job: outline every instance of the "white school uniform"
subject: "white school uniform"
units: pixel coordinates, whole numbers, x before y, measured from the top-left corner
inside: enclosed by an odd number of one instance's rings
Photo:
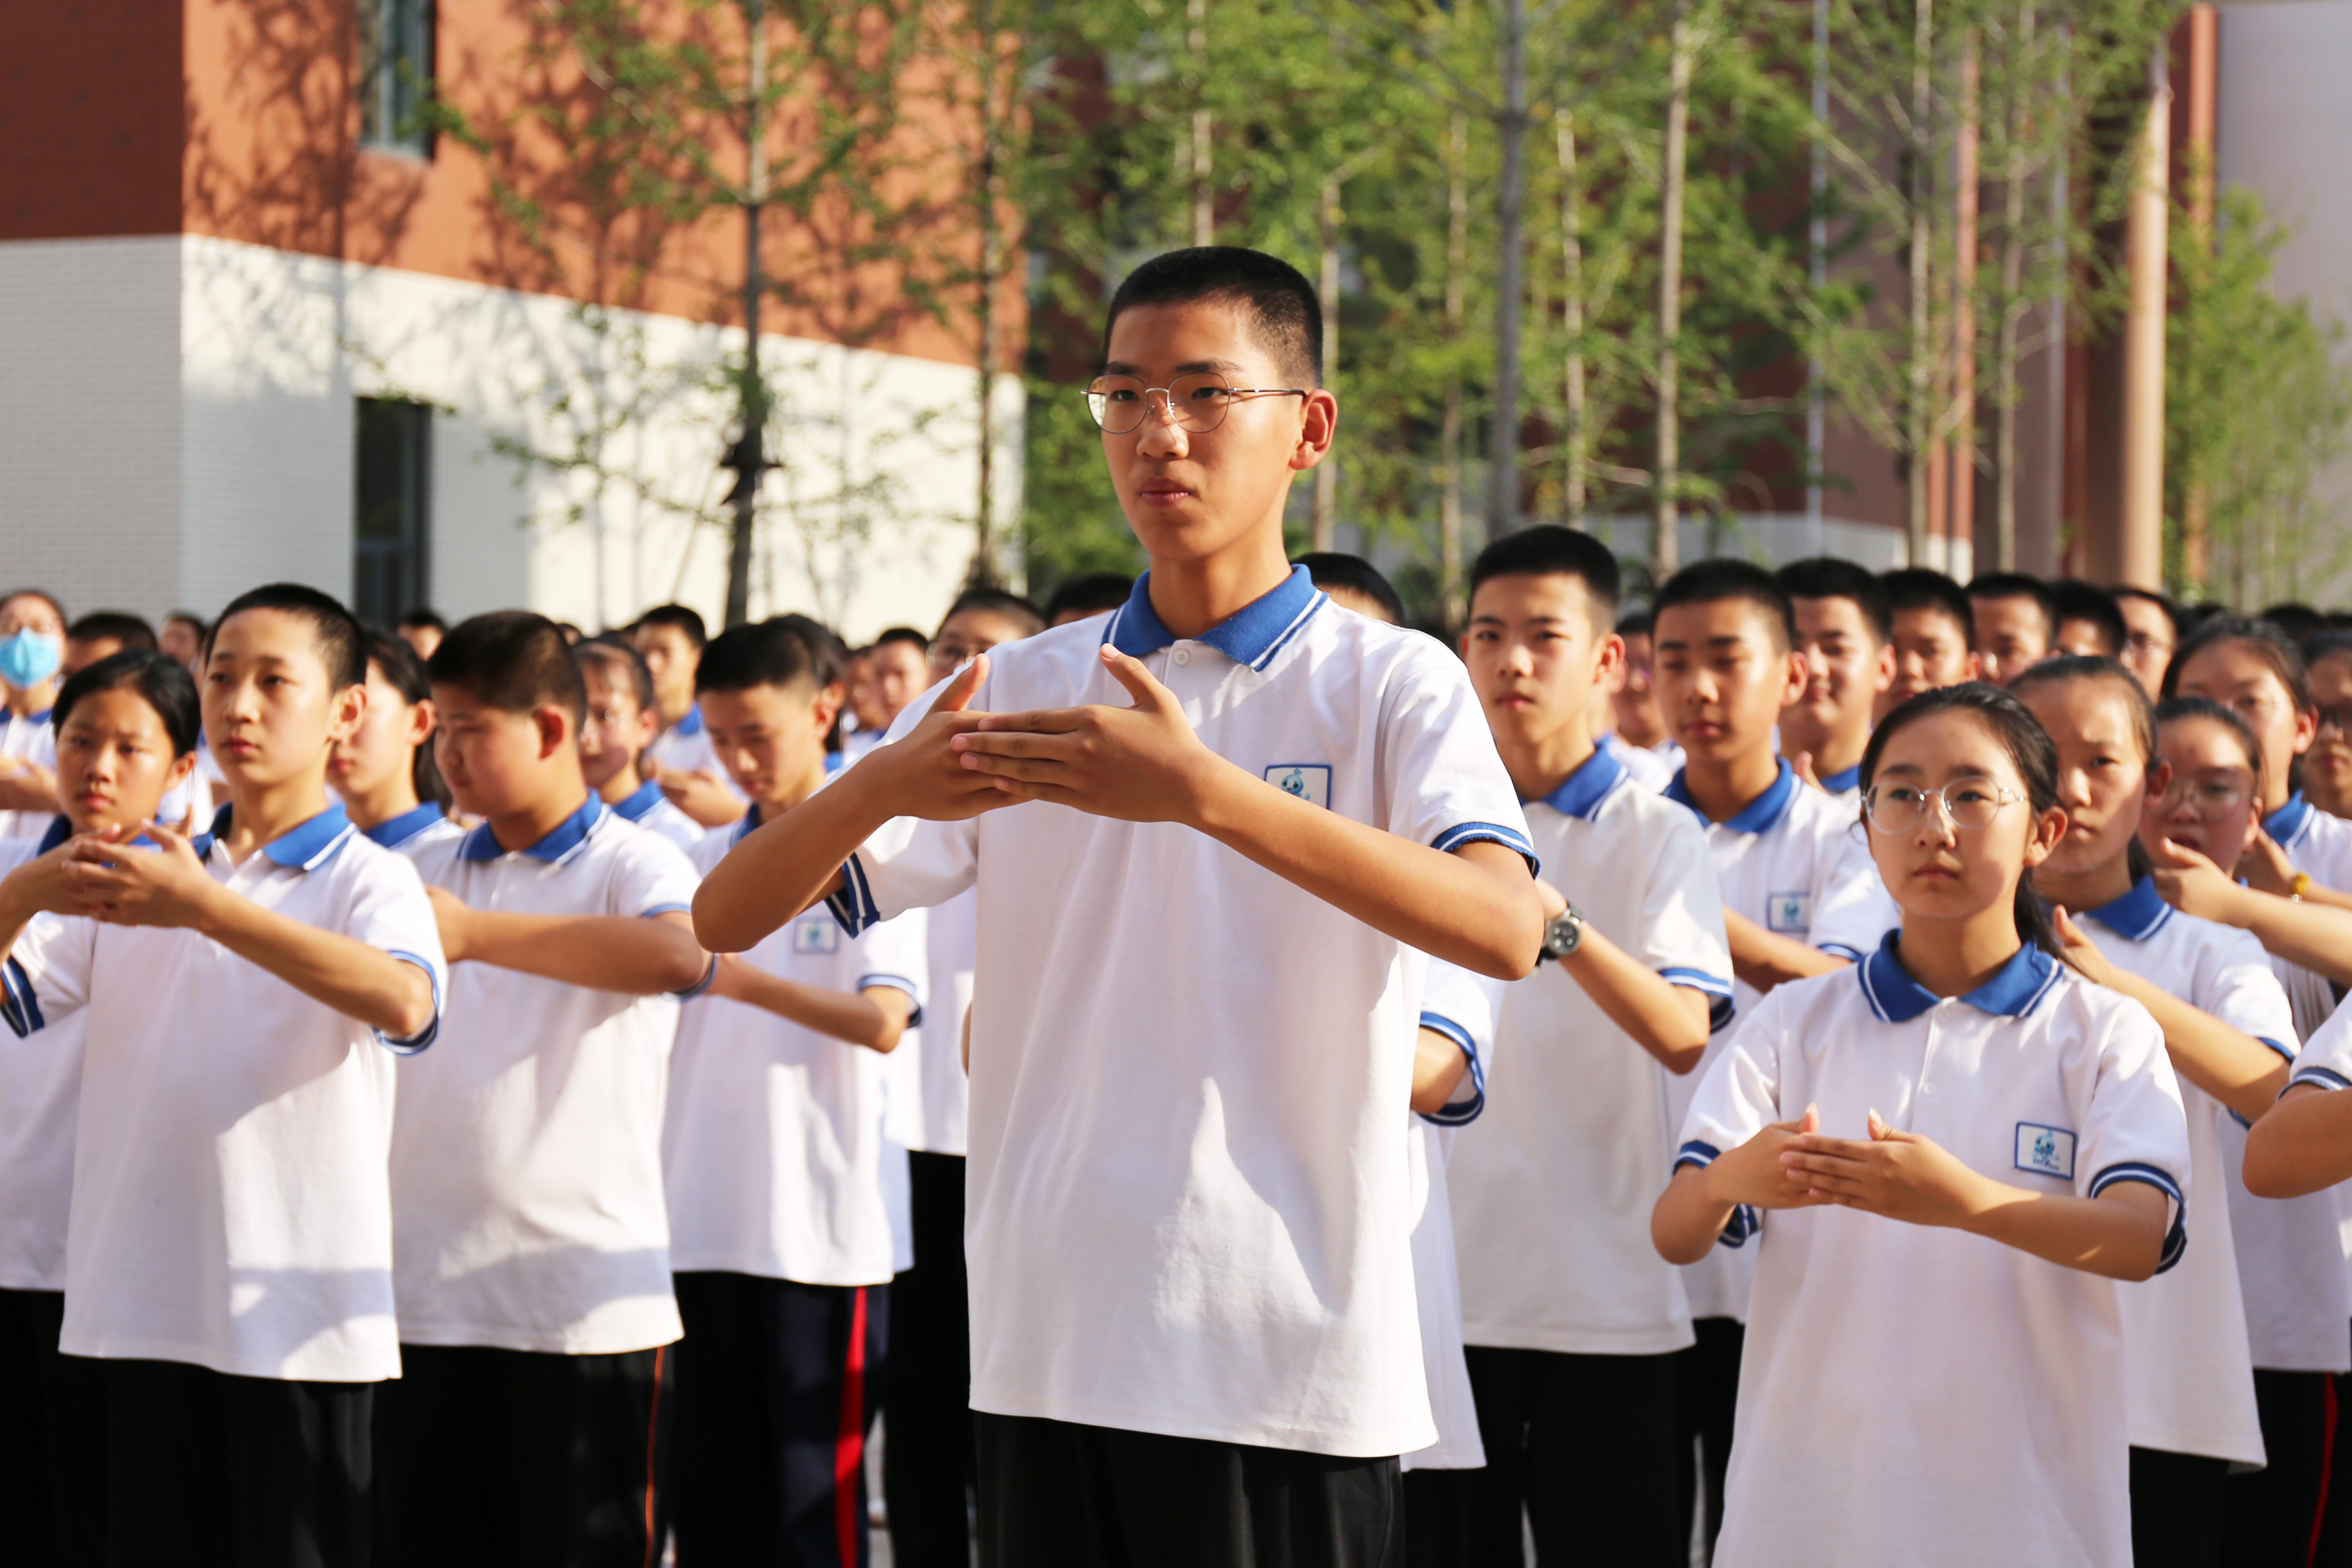
[[[365,837],[381,847],[394,850],[412,858],[430,845],[464,837],[466,829],[449,818],[441,805],[427,801],[399,816],[363,830]]]
[[[81,1088],[88,1008],[77,1008],[31,1036],[0,1037],[0,1289],[63,1291],[76,1128]],[[43,837],[0,839],[0,877],[64,842],[72,829],[61,815]],[[35,923],[55,923],[59,918],[42,913]]]
[[[391,1041],[193,931],[71,921],[30,928],[6,965],[8,1021],[22,1032],[83,1008],[89,1022],[67,1244],[66,1310],[59,1349],[78,1355],[176,1361],[248,1376],[344,1383],[398,1376],[387,1152],[393,1117],[395,1052],[425,1052],[441,1018],[409,1041]],[[337,804],[233,867],[217,840],[227,814],[194,843],[210,873],[240,896],[297,921],[353,938],[426,971],[437,1003],[448,994],[436,918],[413,866],[361,837]]]
[[[1691,799],[1679,773],[1668,787],[1665,797],[1687,807],[1704,829],[1724,908],[1776,933],[1851,960],[1874,950],[1885,932],[1899,924],[1899,911],[1883,886],[1857,816],[1802,784],[1783,758],[1774,783],[1748,806],[1723,823],[1707,822]],[[1754,1265],[1750,1253],[1720,1252],[1682,1271],[1693,1318],[1723,1317],[1744,1322]],[[1664,1080],[1668,1123],[1678,1127],[1686,1115],[1698,1084],[1718,1057],[1727,1037],[1717,1035],[1694,1073]],[[1735,976],[1731,984],[1736,1017],[1752,1008],[1763,994]]]
[[[1858,762],[1847,769],[1817,774],[1822,791],[1843,811],[1851,816],[1858,816],[1860,811],[1860,782],[1861,765]]]
[[[2322,886],[2341,891],[2352,891],[2352,822],[2320,811],[2298,790],[2283,806],[2264,818],[2263,830],[2283,847],[2292,864]]]
[[[657,783],[647,781],[625,799],[611,805],[612,811],[622,818],[670,841],[683,850],[690,851],[704,838],[706,830],[667,798]]]
[[[56,737],[52,721],[54,709],[45,709],[36,714],[19,715],[12,709],[0,707],[0,756],[33,763],[54,771],[56,766]],[[26,837],[37,839],[47,831],[55,815],[53,811],[31,810],[24,811],[0,811],[0,838]]]
[[[1547,964],[1502,989],[1497,1040],[1485,1071],[1502,1090],[1450,1169],[1467,1343],[1588,1354],[1663,1354],[1695,1342],[1681,1271],[1660,1258],[1650,1239],[1650,1214],[1675,1149],[1665,1105],[1667,1073],[1557,964]],[[1596,930],[1666,979],[1708,996],[1718,1030],[1730,1021],[1732,986],[1720,898],[1705,836],[1688,809],[1643,789],[1607,751],[1598,751],[1549,796],[1525,805],[1532,841],[1550,879]]]
[[[2126,1356],[2119,1284],[1956,1229],[1910,1225],[1839,1205],[1736,1214],[1723,1241],[1759,1256],[1742,1363],[1717,1568],[1839,1563],[1921,1565],[2070,1563],[2121,1568],[2130,1555]],[[2179,1198],[2190,1156],[2178,1087],[2155,1023],[2137,1003],[2083,981],[2031,945],[1976,993],[1938,1000],[1901,968],[1893,935],[1853,970],[1783,984],[1748,1013],[1701,1086],[1683,1131],[1682,1163],[1702,1163],[1817,1104],[1826,1134],[1863,1139],[1872,1109],[1895,1129],[1923,1135],[1983,1174],[2030,1190],[2092,1196],[2120,1181],[2147,1181],[2175,1201],[2165,1266],[2187,1247]]]
[[[403,1342],[590,1355],[646,1349],[674,1341],[681,1331],[672,1291],[660,1154],[666,1077],[677,1016],[677,999],[596,991],[478,962],[457,966],[442,1049],[403,1064],[392,1148],[400,1330]],[[526,850],[505,852],[487,824],[418,848],[414,858],[424,878],[476,909],[534,914],[645,918],[689,909],[697,878],[677,847],[617,817],[592,794],[566,822]]]
[[[675,1271],[719,1270],[824,1286],[885,1285],[895,1271],[896,1237],[887,1188],[904,1180],[905,1151],[884,1136],[889,1058],[730,998],[704,995],[685,1007],[672,1059],[663,1160],[671,1223],[670,1261]],[[914,910],[853,937],[821,906],[786,923],[740,957],[761,970],[803,984],[852,994],[877,986],[897,987],[914,1000],[918,1025],[923,998],[924,911]],[[698,872],[706,875],[756,822],[749,816],[740,826],[711,835],[690,853]]]
[[[1638,787],[1654,794],[1662,792],[1671,781],[1678,765],[1678,761],[1670,761],[1658,751],[1633,746],[1612,731],[1600,737],[1598,747],[1614,759],[1622,771],[1633,778]]]
[[[953,823],[888,823],[850,860],[835,907],[853,929],[979,887],[966,1237],[972,1318],[972,1407],[984,1411],[1347,1456],[1400,1455],[1434,1441],[1421,1359],[1410,1252],[1406,1105],[1426,959],[1199,833],[1173,823],[1129,823],[1033,802]],[[995,649],[974,706],[1002,711],[1132,700],[1100,664],[1105,640],[1139,658],[1172,691],[1204,744],[1237,765],[1309,802],[1443,851],[1482,839],[1528,853],[1522,816],[1462,666],[1434,639],[1330,608],[1304,570],[1199,638],[1174,638],[1151,611],[1147,574],[1123,609]],[[929,699],[899,715],[893,739],[920,721]]]
[[[666,727],[648,747],[646,753],[659,769],[707,773],[717,778],[722,785],[740,801],[749,799],[719,762],[698,701],[677,723]]]
[[[1411,1242],[1424,1374],[1438,1441],[1428,1447],[1401,1456],[1403,1470],[1484,1468],[1486,1458],[1466,1363],[1448,1168],[1457,1132],[1477,1121],[1486,1105],[1485,1064],[1493,1048],[1496,1011],[1504,984],[1432,959],[1419,1026],[1452,1038],[1467,1058],[1468,1069],[1454,1098],[1437,1113],[1412,1115],[1408,1142],[1414,1206]]]
[[[977,942],[978,892],[969,889],[927,910],[925,1021],[921,1029],[910,1035],[889,1058],[893,1081],[889,1126],[891,1136],[909,1151],[960,1156],[968,1153],[969,1084],[962,1059],[962,1028],[974,990]]]
[[[2155,1280],[2125,1287],[2123,1305],[2130,1381],[2130,1435],[2137,1447],[2262,1465],[2264,1454],[2252,1378],[2252,1362],[2219,1124],[2228,1112],[2201,1089],[2183,1079],[2179,1089],[2185,1107],[2191,1157],[2188,1200],[2200,1217],[2200,1245],[2179,1268]],[[2090,933],[2111,963],[2293,1058],[2294,1022],[2266,953],[2250,933],[2173,910],[2144,878],[2126,896],[2085,915],[2098,929]]]

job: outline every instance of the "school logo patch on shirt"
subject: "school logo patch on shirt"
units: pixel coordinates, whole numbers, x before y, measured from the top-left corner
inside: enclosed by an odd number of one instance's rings
[[[1266,767],[1264,775],[1268,782],[1289,794],[1328,809],[1331,771],[1328,765],[1278,763]]]
[[[2074,1178],[2076,1134],[2071,1131],[2029,1122],[2016,1124],[2014,1163],[2016,1170],[2070,1181]]]
[[[1769,930],[1777,932],[1804,932],[1810,929],[1811,894],[1808,891],[1780,891],[1769,894],[1766,922]]]
[[[841,930],[829,914],[820,914],[801,920],[793,929],[793,950],[797,953],[832,954],[836,952]]]

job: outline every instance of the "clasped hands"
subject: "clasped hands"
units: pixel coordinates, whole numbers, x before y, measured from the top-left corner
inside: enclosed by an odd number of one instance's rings
[[[1981,1205],[1984,1178],[1930,1140],[1889,1127],[1874,1110],[1868,1115],[1866,1140],[1840,1139],[1821,1134],[1819,1110],[1810,1105],[1801,1118],[1768,1124],[1748,1142],[1720,1155],[1705,1169],[1708,1192],[1717,1201],[1768,1210],[1835,1205],[1919,1225],[1963,1226]]]
[[[79,915],[112,924],[201,928],[223,889],[206,869],[188,837],[157,822],[82,833],[20,867],[8,879],[14,891],[28,909],[64,915]],[[151,842],[143,846],[130,841],[142,836]]]

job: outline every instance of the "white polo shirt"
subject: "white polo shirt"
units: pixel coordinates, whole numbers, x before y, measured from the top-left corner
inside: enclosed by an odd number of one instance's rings
[[[23,760],[54,771],[56,766],[56,736],[53,725],[53,707],[30,715],[20,715],[6,707],[0,707],[0,757]],[[52,811],[0,811],[0,838],[26,837],[37,839],[47,831],[56,813]]]
[[[411,858],[430,845],[463,838],[466,829],[449,818],[440,805],[427,801],[399,816],[363,830],[364,836],[383,848],[395,850]]]
[[[2264,1456],[2252,1385],[2251,1353],[2219,1125],[2228,1112],[2185,1078],[2178,1086],[2185,1107],[2191,1155],[2188,1201],[2199,1216],[2200,1244],[2178,1269],[2123,1290],[2126,1349],[2131,1363],[2130,1434],[2134,1446],[2260,1465]],[[2173,910],[2145,878],[2124,897],[2086,915],[2096,928],[2090,934],[2112,963],[2292,1058],[2294,1035],[2286,998],[2259,942],[2250,933]]]
[[[30,928],[7,964],[7,1018],[20,1032],[86,1008],[87,1039],[68,1236],[63,1351],[86,1356],[181,1361],[238,1375],[362,1383],[398,1376],[387,1152],[393,1118],[395,1050],[425,1051],[441,1018],[411,1041],[392,1042],[193,931],[68,921]],[[194,842],[211,874],[238,895],[294,920],[355,939],[426,970],[437,1000],[447,994],[436,921],[414,867],[361,837],[337,804],[233,867],[216,839],[229,815]]]
[[[885,1193],[894,1178],[902,1184],[906,1151],[884,1136],[890,1058],[731,999],[706,994],[685,1007],[672,1059],[663,1152],[674,1271],[719,1270],[832,1287],[887,1284],[894,1270],[894,1228]],[[825,908],[795,918],[742,956],[746,963],[786,980],[849,994],[880,985],[901,989],[922,1009],[925,910],[913,910],[850,937]],[[749,816],[740,826],[710,835],[689,854],[705,875],[755,822]]]
[[[88,1009],[77,1008],[31,1036],[0,1037],[0,1289],[63,1291],[77,1117],[80,1095]],[[64,842],[72,830],[61,815],[43,837],[0,839],[0,877]],[[59,917],[36,915],[36,923],[54,923]]]
[[[1486,1073],[1498,1092],[1475,1132],[1456,1152],[1450,1175],[1468,1343],[1589,1354],[1651,1354],[1678,1350],[1695,1340],[1681,1271],[1660,1258],[1650,1238],[1650,1215],[1675,1149],[1665,1107],[1667,1073],[1558,965],[1549,963],[1502,990],[1497,1042]],[[1732,986],[1720,898],[1705,836],[1688,809],[1643,789],[1608,751],[1598,751],[1551,795],[1524,807],[1546,879],[1563,890],[1591,926],[1669,980],[1709,996],[1717,1029],[1730,1021]]]
[[[2341,891],[2352,891],[2352,822],[2320,811],[2299,790],[2280,808],[2264,818],[2263,830],[2280,845],[2296,868],[2308,873],[2320,885]]]
[[[611,805],[611,810],[622,818],[666,838],[682,849],[690,850],[705,837],[705,830],[667,798],[657,783],[647,781],[625,799]]]
[[[1885,931],[1900,924],[1900,914],[1877,873],[1859,816],[1802,784],[1783,758],[1773,784],[1750,805],[1723,823],[1708,822],[1691,799],[1680,773],[1667,788],[1666,798],[1686,806],[1704,828],[1723,906],[1769,931],[1850,960],[1874,950]],[[1683,1270],[1685,1287],[1693,1318],[1724,1317],[1745,1321],[1754,1261],[1747,1253],[1719,1253]],[[1717,1034],[1693,1074],[1665,1079],[1667,1121],[1676,1127],[1685,1119],[1698,1084],[1721,1051],[1726,1037]],[[1753,1007],[1762,994],[1735,976],[1731,986],[1737,1016]]]
[[[1478,1119],[1486,1105],[1485,1064],[1493,1048],[1496,1009],[1504,984],[1432,959],[1419,1025],[1452,1038],[1468,1058],[1470,1090],[1435,1114],[1412,1116],[1408,1146],[1414,1205],[1411,1241],[1424,1374],[1438,1439],[1433,1446],[1402,1456],[1402,1468],[1481,1468],[1486,1463],[1467,1368],[1448,1168],[1457,1134]]]
[[[660,1151],[667,1068],[679,1010],[674,998],[595,991],[480,963],[460,963],[453,975],[443,1048],[404,1064],[392,1147],[400,1332],[404,1342],[585,1354],[641,1350],[674,1341],[681,1331],[672,1292]],[[501,849],[488,823],[416,851],[417,870],[474,909],[532,914],[646,918],[690,908],[697,874],[677,847],[619,818],[593,795],[541,842],[515,853]]]
[[[1860,782],[1861,765],[1858,762],[1847,769],[1818,774],[1821,789],[1843,812],[1858,816],[1860,810]]]
[[[978,892],[969,889],[927,910],[925,1021],[921,1029],[910,1033],[891,1056],[892,1094],[888,1124],[890,1135],[909,1151],[962,1156],[968,1152],[969,1084],[962,1059],[962,1026],[973,993],[976,961]]]
[[[1662,792],[1672,780],[1679,764],[1678,760],[1670,760],[1660,752],[1633,746],[1612,731],[1599,739],[1599,748],[1612,756],[1624,773],[1632,777],[1638,787],[1653,793]]]
[[[851,859],[836,909],[854,928],[979,887],[967,1212],[974,1409],[1347,1456],[1400,1455],[1433,1442],[1412,1298],[1406,1117],[1426,958],[1184,826],[1129,823],[1031,802],[955,823],[893,821]],[[1337,612],[1303,570],[1200,638],[1174,639],[1150,608],[1148,574],[1112,617],[1070,625],[995,649],[973,706],[997,711],[1132,702],[1098,658],[1105,639],[1146,662],[1209,747],[1249,773],[1348,816],[1444,851],[1482,838],[1528,852],[1523,819],[1464,668],[1445,647],[1421,634]],[[899,715],[894,740],[928,711],[928,697]]]
[[[1717,1563],[1725,1568],[1835,1563],[1971,1567],[1991,1563],[2130,1563],[2126,1363],[2119,1284],[1957,1229],[1910,1225],[1838,1205],[1772,1211],[1745,1250],[1759,1253]],[[1983,1174],[2024,1189],[2092,1196],[2118,1181],[2146,1181],[2178,1200],[2190,1156],[2178,1087],[2155,1022],[2138,1004],[2083,981],[2030,945],[1981,989],[1938,1000],[1901,968],[1893,939],[1853,970],[1781,984],[1748,1013],[1701,1086],[1684,1131],[1684,1161],[1702,1163],[1817,1104],[1825,1133],[1864,1139],[1871,1110],[1895,1128],[1926,1136]],[[2176,1218],[2164,1256],[2180,1259],[2187,1238]],[[1738,1240],[1753,1213],[1740,1210],[1724,1239]]]

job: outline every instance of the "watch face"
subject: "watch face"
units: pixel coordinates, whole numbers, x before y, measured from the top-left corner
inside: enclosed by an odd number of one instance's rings
[[[1580,922],[1571,914],[1564,914],[1549,921],[1546,930],[1544,945],[1547,951],[1556,954],[1564,954],[1573,951],[1580,938]]]

